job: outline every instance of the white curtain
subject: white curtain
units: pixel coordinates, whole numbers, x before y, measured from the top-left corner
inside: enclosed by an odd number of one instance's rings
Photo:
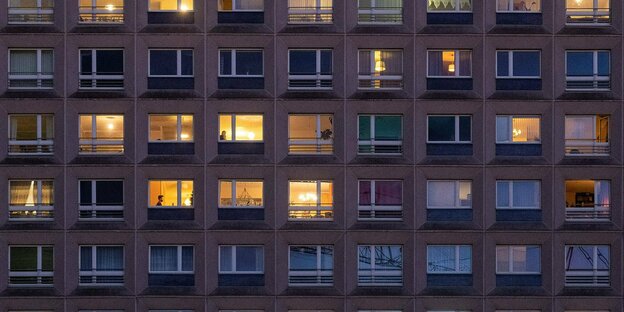
[[[123,248],[118,246],[98,246],[96,252],[96,266],[98,271],[119,271],[123,270]]]
[[[177,246],[157,246],[151,247],[150,254],[151,258],[150,261],[150,271],[177,271],[177,265],[178,267],[177,258]]]
[[[10,52],[10,67],[9,72],[16,74],[35,74],[37,71],[37,61],[36,50],[15,50]]]
[[[10,181],[10,205],[27,206],[34,206],[36,198],[36,193],[37,187],[35,181]]]
[[[455,207],[455,196],[456,192],[455,187],[455,181],[428,181],[427,197],[428,207],[437,208],[450,208]]]
[[[565,118],[565,140],[593,140],[593,134],[594,120],[592,116],[585,116],[571,117],[569,116]]]

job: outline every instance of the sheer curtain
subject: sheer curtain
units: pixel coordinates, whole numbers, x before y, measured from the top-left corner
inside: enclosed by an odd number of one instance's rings
[[[610,205],[610,181],[595,181],[595,185],[596,193],[595,203],[597,207],[609,207]]]
[[[150,262],[150,270],[155,272],[162,271],[177,271],[177,265],[178,267],[177,258],[177,246],[158,246],[156,247],[151,247],[150,254],[151,257]]]
[[[375,184],[375,203],[378,205],[402,205],[402,181],[377,181]]]
[[[565,140],[593,140],[593,134],[594,120],[592,116],[580,116],[576,117],[565,117]]]
[[[455,206],[455,181],[428,181],[427,197],[428,207],[433,208],[451,208]]]
[[[381,59],[385,64],[385,71],[382,72],[382,75],[402,75],[402,52],[398,51],[381,51]]]
[[[441,51],[429,51],[428,54],[428,75],[431,76],[445,76],[443,69],[443,56],[442,58],[443,52]]]
[[[510,207],[509,196],[510,198],[509,190],[509,186],[510,182],[508,181],[497,181],[496,185],[497,197],[497,202],[496,207],[499,208],[508,208]]]
[[[36,197],[36,185],[35,181],[10,181],[10,205],[27,206],[34,206]]]
[[[359,51],[359,61],[358,59],[359,64],[358,68],[359,70],[359,74],[364,75],[369,75],[373,73],[373,69],[371,67],[371,55],[374,51]]]
[[[471,76],[471,51],[459,51],[459,76]]]
[[[539,207],[539,183],[536,181],[514,181],[513,186],[513,202],[515,207],[531,208],[535,208]]]
[[[96,254],[96,269],[100,271],[123,271],[123,248],[116,246],[101,246],[97,247]]]
[[[9,72],[13,74],[35,74],[37,71],[37,55],[36,50],[14,50],[10,52],[10,67]]]
[[[527,141],[532,142],[540,140],[540,119],[537,117],[513,117],[513,129],[519,129],[524,132],[520,135]]]
[[[42,50],[41,53],[41,72],[44,74],[52,74],[53,72],[53,51],[51,50]]]

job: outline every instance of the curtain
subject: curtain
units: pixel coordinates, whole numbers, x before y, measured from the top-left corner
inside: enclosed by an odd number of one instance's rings
[[[445,72],[443,69],[443,56],[442,58],[443,52],[441,51],[429,51],[428,54],[428,75],[431,76],[445,76]]]
[[[531,208],[535,208],[539,207],[539,183],[535,181],[513,181],[513,205],[516,207]]]
[[[376,0],[375,3],[375,8],[401,8],[402,6],[402,0]]]
[[[52,74],[54,70],[53,69],[53,51],[51,50],[42,50],[41,53],[41,72],[44,74]]]
[[[518,141],[535,142],[540,141],[540,117],[514,117],[512,123],[513,129],[518,129],[522,131],[518,136],[520,138],[513,141]]]
[[[157,246],[151,247],[150,254],[151,257],[150,262],[150,270],[155,272],[162,271],[177,271],[178,267],[177,259],[177,246]]]
[[[375,203],[379,205],[402,205],[402,181],[377,181],[375,184]]]
[[[431,246],[428,250],[428,272],[451,272],[456,271],[455,264],[455,246]]]
[[[123,248],[118,246],[101,246],[96,248],[96,269],[99,271],[123,271]]]
[[[398,51],[381,51],[381,59],[385,64],[385,71],[382,72],[382,74],[389,75],[402,75],[402,52]]]
[[[459,51],[459,76],[470,76],[471,74],[471,51]]]
[[[54,125],[53,116],[49,115],[45,115],[41,117],[42,123],[42,128],[41,139],[53,139],[54,137]]]
[[[37,187],[35,181],[10,181],[10,205],[29,206],[34,206],[37,195]]]
[[[509,186],[510,182],[506,181],[497,181],[496,183],[497,201],[496,207],[499,208],[509,208],[510,206],[509,197]]]
[[[510,118],[507,116],[497,116],[496,119],[496,142],[501,142],[505,143],[510,142],[510,139],[511,135],[509,132],[509,126]]]
[[[375,116],[375,139],[380,140],[400,140],[402,133],[402,116]]]
[[[359,184],[359,205],[371,205],[371,181],[360,181]]]
[[[261,247],[237,246],[236,249],[236,272],[246,272],[263,271],[263,251]]]
[[[435,208],[451,208],[455,207],[455,198],[456,194],[454,181],[428,181],[427,197],[428,207]]]
[[[80,247],[80,271],[90,271],[93,269],[92,266],[92,247],[90,246],[82,246],[84,247]]]
[[[509,2],[513,0],[497,0],[497,10],[500,11],[508,11],[509,9]]]
[[[237,10],[263,10],[264,6],[263,1],[265,0],[237,0],[235,4]]]
[[[455,5],[457,1],[458,0],[429,0],[429,10],[435,10],[442,11],[451,10],[455,10]]]
[[[44,205],[53,205],[54,202],[53,197],[54,190],[53,185],[53,181],[43,181],[39,183],[43,184],[42,185],[41,204]]]
[[[369,75],[373,73],[373,69],[371,67],[371,55],[374,51],[359,51],[359,61],[358,59],[359,65],[358,64],[359,74],[365,75]]]
[[[37,73],[37,55],[36,50],[15,50],[10,52],[10,67],[9,72],[16,74],[33,74]]]
[[[181,267],[182,271],[188,272],[193,271],[194,267],[194,263],[193,259],[194,253],[194,248],[191,246],[183,246],[182,249],[182,263]]]
[[[579,116],[575,117],[565,117],[565,140],[593,140],[594,120],[592,116]]]
[[[610,205],[610,182],[608,181],[595,181],[596,196],[595,197],[595,203],[597,207],[609,207]]]
[[[509,268],[509,250],[510,246],[496,246],[496,271],[499,272],[503,273],[507,273],[510,271]]]

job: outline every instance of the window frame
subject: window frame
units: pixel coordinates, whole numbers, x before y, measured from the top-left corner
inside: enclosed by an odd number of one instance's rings
[[[518,245],[511,244],[509,245],[496,245],[496,251],[495,249],[496,257],[495,271],[497,275],[542,275],[542,246],[534,244],[524,245]],[[516,272],[513,267],[514,263],[513,258],[514,260],[514,247],[525,247],[525,254],[529,247],[537,247],[539,250],[539,271],[520,271]],[[505,247],[507,250],[508,260],[509,258],[507,271],[503,271],[499,269],[497,256],[499,247]],[[528,256],[524,260],[526,264]]]
[[[125,116],[122,114],[102,114],[97,113],[93,114],[78,114],[78,122],[79,154],[82,155],[123,155],[125,151]],[[111,139],[99,139],[97,129],[97,117],[99,116],[106,117],[104,116],[120,117],[123,129],[122,132],[123,136],[121,139],[117,138]],[[90,116],[91,120],[91,138],[81,138],[82,133],[81,122],[82,116]],[[120,151],[98,151],[96,146],[111,146],[120,147]],[[91,146],[90,151],[82,151],[81,145]]]
[[[33,114],[26,114],[19,113],[15,114],[8,114],[8,156],[19,155],[54,155],[54,114],[39,113]],[[11,129],[14,121],[12,117],[31,117],[35,115],[36,121],[36,140],[19,140],[16,138],[11,138]],[[49,117],[52,124],[52,129],[51,138],[45,139],[42,138],[43,122],[43,117]],[[28,152],[11,152],[11,146],[33,146],[42,151]],[[44,152],[43,149],[48,149],[50,152]]]
[[[541,180],[537,180],[507,179],[502,179],[500,180],[496,180],[496,200],[495,204],[497,210],[541,210]],[[520,182],[531,182],[537,184],[534,195],[537,200],[537,207],[524,207],[520,206],[516,207],[513,202],[514,195],[513,194],[513,185]],[[498,187],[504,183],[508,184],[507,185],[508,198],[509,206],[505,207],[498,206]]]
[[[292,114],[288,114],[288,155],[333,155],[334,151],[334,140],[335,136],[334,117],[334,113],[320,113],[316,114],[312,113],[296,113]],[[291,133],[290,120],[291,116],[313,116],[316,118],[315,133],[315,138],[291,138]],[[323,129],[322,128],[322,117],[329,117],[331,124],[331,133],[329,139],[323,139],[322,136]],[[313,151],[291,151],[291,146],[305,146],[309,148],[315,147]],[[328,148],[328,150],[324,150],[323,147]]]
[[[32,245],[8,244],[8,253],[7,257],[8,263],[8,276],[7,283],[9,288],[14,287],[54,287],[54,276],[56,263],[55,262],[55,251],[54,245]],[[11,271],[11,257],[13,248],[33,248],[34,246],[37,250],[36,271],[21,271],[15,272]],[[43,271],[43,248],[52,248],[52,271]],[[37,283],[31,284],[11,283],[11,277],[33,277],[37,278]],[[43,278],[50,278],[51,282],[49,283],[44,283]]]
[[[358,143],[358,155],[402,155],[403,139],[404,128],[403,115],[397,114],[357,114],[357,127],[358,131],[357,135]],[[377,140],[375,137],[375,118],[379,116],[382,117],[400,117],[401,123],[400,127],[401,129],[401,134],[399,139],[394,141],[392,140]],[[374,148],[376,146],[396,146],[401,150],[398,152],[377,152],[376,153],[374,149],[373,152],[369,153],[360,152],[360,145],[365,146],[369,145]],[[360,117],[366,117],[370,118],[370,140],[364,140],[360,138]]]
[[[496,2],[496,13],[503,13],[524,14],[540,14],[542,13],[541,0],[536,11],[528,11],[514,10],[514,4],[513,0],[508,0],[509,5],[507,10],[499,10],[499,5],[498,5],[501,0],[498,0]],[[506,1],[504,0],[502,0],[502,1]],[[525,6],[526,8],[526,3]]]
[[[471,79],[473,78],[472,49],[427,49],[426,72],[426,78],[443,79]],[[451,50],[454,54],[454,60],[453,64],[456,69],[453,76],[434,75],[430,75],[430,53],[433,52],[451,52]],[[470,74],[466,76],[460,75],[460,58],[459,56],[460,52],[466,52],[470,52]]]
[[[496,115],[496,120],[504,118],[508,120],[507,139],[506,141],[498,141],[498,133],[496,133],[496,144],[542,144],[541,135],[542,124],[542,120],[541,115]],[[538,123],[540,126],[539,141],[513,141],[513,120],[516,118],[534,118],[538,119]],[[497,129],[498,131],[498,126]]]
[[[53,221],[55,217],[54,215],[55,211],[55,188],[54,179],[50,178],[43,178],[41,179],[8,179],[8,201],[9,199],[8,211],[9,215],[8,220],[11,221],[23,222],[38,221]],[[11,189],[12,182],[30,182],[35,184],[36,188],[36,198],[33,206],[21,205],[17,205],[12,202]],[[12,217],[10,213],[14,211],[21,212],[37,211],[35,212],[46,212],[50,214],[48,216],[34,217]],[[43,182],[51,182],[51,186],[52,202],[48,204],[43,203]],[[28,210],[23,208],[28,207]]]
[[[541,72],[542,68],[541,63],[541,50],[530,50],[532,49],[522,50],[517,49],[515,50],[495,50],[496,54],[495,58],[496,64],[496,79],[541,79]],[[538,76],[517,76],[513,74],[514,62],[514,54],[518,52],[525,53],[538,53]],[[498,70],[499,52],[507,53],[508,59],[507,58],[508,66],[508,71],[509,75],[505,76],[499,75]]]
[[[221,116],[229,116],[231,121],[231,127],[230,131],[232,139],[230,140],[225,140],[221,139],[221,134],[222,133],[218,132],[218,143],[264,143],[264,113],[219,113],[217,122],[218,130],[219,132],[221,129]],[[257,116],[261,117],[262,121],[262,140],[236,140],[236,116]]]
[[[178,49],[174,48],[148,48],[148,78],[194,78],[195,70],[195,53],[194,49],[186,48],[182,48]],[[152,57],[151,52],[154,51],[176,51],[176,75],[159,75],[151,73],[151,59]],[[191,51],[192,62],[191,66],[192,74],[182,74],[182,51]]]
[[[402,25],[404,16],[403,15],[403,0],[401,0],[401,8],[390,8],[388,7],[376,8],[377,0],[371,0],[371,8],[362,8],[360,4],[360,0],[357,1],[358,15],[358,25]],[[377,15],[382,16],[386,15],[389,16],[400,16],[400,20],[396,21],[373,21]],[[362,15],[371,15],[371,21],[361,21],[360,16]]]
[[[288,78],[288,90],[333,90],[333,69],[334,65],[333,50],[332,48],[293,48],[288,50],[287,62]],[[295,74],[291,73],[290,65],[291,51],[315,51],[315,74]],[[331,74],[323,74],[322,69],[322,53],[329,51],[331,56]],[[291,86],[291,82],[296,81],[304,81],[307,80],[315,80],[315,86],[311,87],[305,87]],[[322,81],[329,81],[331,86],[324,86]]]
[[[79,245],[78,248],[79,281],[79,285],[84,286],[124,286],[125,268],[125,246],[121,245],[100,245],[96,244],[94,245]],[[120,271],[98,270],[97,265],[97,251],[98,247],[114,247],[121,248],[122,252],[122,270]],[[91,264],[92,270],[88,271],[81,270],[82,264],[82,248],[87,248],[91,249]],[[121,283],[105,283],[97,282],[97,276],[108,277],[121,277]],[[82,277],[91,277],[94,282],[92,283],[82,283],[81,280]]]
[[[232,10],[223,10],[221,7],[221,1],[223,0],[218,0],[217,5],[217,11],[220,12],[229,12],[233,13],[240,12],[264,12],[264,0],[263,1],[263,8],[262,10],[254,9],[236,9],[236,3],[242,0],[231,0],[232,2]]]
[[[8,64],[7,68],[8,74],[8,89],[15,90],[45,90],[54,89],[54,77],[55,67],[54,48],[8,48]],[[35,75],[12,74],[11,69],[11,59],[13,51],[35,51],[36,57],[36,70]],[[43,64],[42,53],[49,50],[52,54],[52,73],[43,73]],[[12,79],[17,81],[26,80],[36,80],[38,85],[35,87],[12,87],[10,83]],[[52,80],[51,85],[49,86],[43,86],[43,80]]]
[[[469,144],[473,143],[472,140],[473,135],[472,130],[472,115],[462,115],[464,114],[457,115],[435,114],[431,114],[427,116],[426,144]],[[454,124],[454,128],[455,141],[433,141],[429,140],[429,133],[430,131],[429,126],[429,122],[431,117],[454,117],[455,122]],[[469,117],[470,123],[470,141],[461,141],[460,138],[460,117]]]
[[[227,244],[223,245],[219,245],[218,252],[218,274],[234,274],[238,275],[253,274],[264,274],[265,269],[264,252],[264,245],[238,245]],[[262,271],[238,271],[236,267],[237,261],[236,259],[238,247],[250,247],[257,248],[261,251],[263,260],[262,263]],[[231,264],[232,270],[230,271],[224,271],[221,266],[221,262],[222,248],[225,247],[231,247],[232,254],[231,255],[231,261],[230,266]]]
[[[122,6],[120,7],[110,4],[105,5],[104,7],[96,5],[98,0],[91,0],[91,6],[80,6],[80,2],[78,2],[79,11],[78,20],[78,24],[85,24],[94,25],[102,24],[106,25],[113,24],[124,24],[125,20],[125,7],[126,1],[124,0],[122,2]],[[110,21],[104,21],[100,19],[104,16],[111,16]],[[83,15],[90,16],[91,20],[83,20],[82,17]],[[118,17],[121,16],[121,19]]]
[[[426,252],[427,252],[427,274],[440,275],[464,275],[473,273],[472,267],[473,263],[473,259],[472,245],[464,244],[458,244],[460,245],[452,244],[428,244]],[[455,261],[453,271],[431,271],[429,266],[430,258],[430,249],[434,248],[436,247],[453,247],[455,254]],[[467,271],[460,271],[460,254],[461,248],[466,248],[464,247],[469,247],[470,251],[470,269]]]
[[[176,245],[158,244],[148,245],[148,274],[194,274],[195,272],[195,245]],[[151,251],[153,247],[177,247],[177,271],[152,271],[151,267],[152,259]],[[190,271],[183,271],[183,266],[182,259],[183,261],[182,251],[183,247],[191,247],[193,252],[192,257],[192,265],[193,269]]]
[[[264,49],[260,48],[219,48],[218,51],[217,73],[219,78],[264,78],[265,72],[265,60]],[[262,74],[258,75],[256,74],[244,75],[240,75],[236,73],[237,66],[236,57],[236,53],[239,51],[256,52],[260,52],[262,56]],[[231,75],[222,74],[221,69],[221,53],[229,50],[231,59]]]
[[[264,196],[264,180],[260,179],[218,179],[218,208],[223,209],[264,209],[264,205],[265,201]],[[261,183],[262,191],[262,205],[240,206],[237,205],[236,192],[236,182],[257,182]],[[221,182],[230,182],[232,185],[231,193],[233,198],[231,199],[233,204],[229,206],[221,204],[221,195],[222,187]]]
[[[593,184],[593,189],[594,205],[590,207],[579,206],[575,205],[568,206],[567,201],[565,207],[565,220],[569,222],[591,222],[610,221],[612,212],[612,194],[611,189],[612,185],[611,180],[605,179],[592,179],[590,180]],[[606,183],[608,186],[608,192],[607,196],[609,199],[609,203],[605,205],[597,202],[598,195],[601,191],[599,183]],[[567,184],[569,182],[576,182],[583,181],[583,179],[566,179],[564,182],[564,190],[567,194],[568,189]],[[591,213],[591,217],[584,217]]]
[[[401,221],[403,214],[403,205],[404,193],[403,180],[395,179],[358,179],[358,221]],[[375,191],[376,182],[401,182],[401,196],[402,202],[400,206],[392,205],[376,205],[375,201],[375,197],[376,189]],[[362,205],[359,201],[360,196],[361,192],[361,182],[370,182],[370,190],[371,188],[370,197],[371,205]],[[377,211],[393,212],[397,213],[398,211],[398,216],[386,217],[375,217],[375,212]],[[360,217],[360,213],[363,211],[371,211],[371,216],[367,218]]]
[[[605,115],[600,114],[596,115],[564,115],[564,141],[565,157],[570,157],[604,156],[610,155],[611,139],[611,131],[612,127],[611,122],[611,115]],[[568,118],[588,118],[592,116],[592,127],[591,140],[587,139],[568,139],[565,129],[565,125]],[[608,125],[606,138],[606,142],[599,142],[598,135],[597,123],[599,118],[606,118]],[[592,151],[588,153],[571,153],[566,150],[573,147],[591,147]],[[601,147],[606,150],[603,152],[593,150]],[[575,144],[573,142],[581,142]],[[586,144],[588,142],[591,144]]]
[[[565,72],[565,90],[569,92],[598,91],[609,91],[612,89],[611,84],[611,78],[613,71],[611,50],[602,49],[592,50],[574,49],[564,50]],[[569,76],[568,73],[568,53],[574,53],[576,52],[580,53],[587,52],[592,52],[592,61],[593,63],[592,76]],[[599,66],[598,64],[599,54],[604,52],[607,52],[609,56],[609,73],[605,76],[599,74]],[[590,88],[569,88],[568,83],[576,81],[595,84],[597,86]],[[602,88],[597,84],[601,82],[608,82],[609,86],[605,88]],[[590,81],[587,77],[592,77]]]
[[[156,13],[163,12],[167,12],[186,13],[190,13],[195,12],[195,5],[194,1],[196,0],[191,0],[193,4],[193,8],[184,10],[182,8],[182,4],[184,0],[177,0],[177,9],[175,10],[154,10],[150,9],[150,4],[151,0],[147,0],[147,12]]]
[[[334,1],[332,0],[332,4],[331,8],[323,7],[322,4],[322,0],[314,0],[315,4],[314,8],[302,7],[290,7],[290,0],[286,0],[287,10],[287,18],[288,24],[321,24],[325,25],[328,24],[332,24],[334,20]],[[297,15],[299,14],[305,14],[307,15],[314,14],[315,18],[315,21],[299,20],[291,20],[291,15]],[[325,20],[317,21],[324,15],[330,15],[331,17],[329,21],[323,21]],[[313,8],[315,12],[310,13]]]
[[[288,179],[288,221],[293,222],[307,222],[309,221],[314,222],[333,221],[335,212],[334,209],[334,202],[335,198],[334,193],[334,180],[319,179],[315,180],[295,179]],[[317,195],[316,205],[302,206],[294,205],[290,202],[291,188],[291,183],[299,183],[304,182],[308,183],[312,182],[316,183],[316,197]],[[332,190],[332,197],[331,206],[325,206],[321,199],[322,197],[322,183],[330,183]],[[291,211],[316,212],[316,216],[309,218],[293,218],[290,214]],[[322,213],[327,211],[331,212],[331,218],[321,217]]]
[[[358,287],[395,286],[403,286],[404,282],[404,278],[403,274],[404,268],[404,245],[363,244],[361,245],[357,244],[357,265]],[[375,247],[399,247],[401,251],[401,270],[376,270],[375,266],[376,258]],[[371,256],[370,269],[364,269],[360,268],[360,256],[362,247],[368,247],[371,251]],[[377,277],[400,277],[400,282],[394,282],[396,283],[389,282],[385,283],[379,282],[364,283],[360,281],[361,277],[370,276],[373,281]],[[361,274],[364,272],[370,272],[370,274]]]
[[[564,285],[567,287],[609,287],[611,284],[611,269],[612,264],[611,249],[611,245],[601,244],[567,244],[564,246],[565,264],[564,271],[565,281]],[[579,247],[592,247],[592,270],[568,270],[568,253],[570,248],[576,248]],[[600,270],[598,267],[598,263],[597,259],[599,258],[598,251],[599,247],[607,247],[609,254],[609,268],[606,270]],[[569,276],[570,278],[577,277],[591,278],[591,283],[576,283],[568,282]],[[595,280],[601,277],[605,278],[607,279],[606,283],[603,281]],[[589,272],[592,274],[582,274]]]
[[[457,180],[433,179],[427,179],[427,204],[426,208],[429,209],[468,209],[472,209],[472,204],[473,200],[472,195],[472,180],[467,180],[463,179]],[[431,206],[429,200],[429,189],[431,184],[437,182],[454,182],[454,202],[455,202],[453,207],[441,207]],[[470,206],[461,206],[461,200],[459,195],[460,185],[462,183],[466,183],[466,182],[470,184]]]
[[[358,56],[358,89],[363,90],[403,90],[403,82],[405,71],[405,67],[403,55],[403,49],[381,48],[378,49],[375,48],[371,49],[358,49],[357,58]],[[385,74],[381,71],[377,73],[374,70],[376,62],[374,53],[377,51],[381,52],[395,52],[400,53],[401,61],[401,71],[400,75]],[[360,61],[360,52],[368,52],[370,60],[370,68],[373,69],[370,73],[361,71],[359,67]],[[384,81],[398,82],[400,86],[394,86],[384,87],[380,85],[376,86],[377,83],[381,84]],[[367,81],[371,83],[371,86],[362,87],[362,81]]]
[[[43,7],[43,0],[36,0],[37,6],[33,8],[23,7],[7,7],[7,22],[9,25],[14,24],[20,24],[24,25],[31,24],[54,24],[54,14],[55,4],[53,0],[53,7]],[[33,15],[40,16],[34,21],[11,21],[10,16],[12,15]],[[51,15],[51,20],[46,20],[42,17],[45,15]]]
[[[566,25],[572,26],[577,25],[596,25],[594,26],[610,25],[612,21],[611,13],[613,12],[612,5],[611,1],[609,1],[609,10],[608,14],[598,14],[598,12],[601,8],[598,7],[598,0],[593,0],[591,10],[593,14],[591,16],[593,20],[592,22],[569,22],[569,18],[576,15],[568,11],[567,1],[563,3],[565,3]],[[608,18],[606,22],[601,22],[599,18],[607,15]],[[581,13],[588,12],[590,8],[586,8],[589,9],[585,11],[581,11]],[[579,16],[585,16],[589,14],[582,14]]]
[[[184,201],[182,197],[182,182],[192,182],[193,188],[191,193],[194,198],[195,190],[195,186],[194,179],[174,179],[176,178],[158,179],[150,178],[147,182],[148,187],[147,198],[147,208],[150,209],[195,209],[195,201],[193,200],[190,206],[182,205]],[[178,205],[174,206],[164,206],[166,205],[159,206],[155,206],[150,205],[151,189],[150,185],[152,181],[159,182],[170,182],[174,181],[177,183],[177,187],[176,191],[177,201]]]
[[[195,137],[195,124],[194,126],[195,121],[194,114],[188,114],[184,113],[178,114],[166,114],[157,113],[153,114],[148,114],[148,128],[151,133],[152,118],[150,117],[155,116],[166,116],[170,117],[172,116],[176,116],[176,140],[151,140],[151,135],[148,135],[148,143],[194,143]],[[182,118],[187,117],[188,119],[189,115],[192,119],[191,125],[192,127],[192,138],[189,140],[182,140],[181,135],[182,137]]]
[[[108,221],[121,220],[124,218],[123,214],[125,205],[123,201],[120,205],[98,205],[97,200],[97,182],[104,181],[108,181],[121,182],[123,191],[125,183],[123,179],[78,179],[78,197],[79,215],[78,217],[79,221]],[[83,205],[81,202],[81,182],[91,182],[91,205]],[[113,211],[120,212],[121,216],[117,217],[99,218],[97,216],[98,211],[105,211],[109,212]],[[86,218],[82,217],[82,211],[91,212],[91,218]],[[125,202],[125,195],[122,191],[122,196]]]
[[[288,245],[288,286],[300,287],[329,286],[333,286],[334,258],[335,250],[333,245],[307,245]],[[292,248],[298,248],[301,247],[316,248],[316,267],[313,271],[293,270],[291,264],[291,256]],[[323,254],[322,252],[323,248],[328,248],[332,250],[332,268],[329,270],[322,270],[322,264]],[[292,278],[297,278],[297,277],[301,278],[312,277],[316,279],[316,282],[308,283],[305,282],[301,283],[297,283],[291,282]]]

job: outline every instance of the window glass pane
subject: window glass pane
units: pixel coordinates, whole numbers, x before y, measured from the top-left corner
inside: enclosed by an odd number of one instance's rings
[[[541,270],[541,248],[538,246],[527,246],[526,249],[526,271],[529,272],[540,272]]]
[[[177,115],[149,115],[150,127],[150,141],[173,141],[177,140]]]
[[[96,203],[99,205],[123,205],[123,181],[96,181]],[[90,184],[91,181],[85,181]],[[85,182],[84,180],[80,182]]]
[[[317,247],[296,246],[298,247],[292,246],[290,249],[290,270],[313,270],[317,269]]]
[[[190,11],[194,9],[193,6],[193,4],[194,0],[181,0],[180,9],[182,11]]]
[[[34,206],[39,204],[38,193],[38,188],[37,181],[10,181],[10,205],[15,206]]]
[[[598,66],[597,70],[599,75],[606,76],[604,75],[609,75],[610,71],[610,52],[602,51],[598,53],[598,58],[597,62]]]
[[[219,127],[220,125],[219,134],[219,140],[225,141],[225,140],[229,141],[232,140],[232,115],[219,115]]]
[[[149,183],[150,196],[149,205],[153,207],[154,206],[178,206],[178,196],[177,181],[164,181],[150,180]]]
[[[226,207],[231,206],[233,205],[232,196],[232,192],[233,182],[228,180],[220,180],[219,183],[219,203],[220,207]]]
[[[321,182],[321,199],[320,204],[323,206],[332,206],[333,204],[333,183],[329,182]]]
[[[610,260],[610,250],[609,246],[597,246],[597,257],[596,261],[598,270],[609,270],[610,266],[609,264]]]
[[[233,8],[233,1],[235,0],[219,0],[218,3],[218,10],[223,11],[231,11]]]
[[[594,140],[594,132],[595,122],[593,116],[565,116],[565,140]]]
[[[371,181],[359,181],[359,205],[371,205]]]
[[[570,246],[566,251],[566,270],[593,270],[594,264],[595,259],[593,255],[594,253],[593,246]]]
[[[471,207],[471,182],[469,181],[459,181],[459,203],[460,207]]]
[[[428,51],[428,76],[441,76],[446,75],[449,73],[444,69],[443,52],[441,51]],[[448,70],[448,65],[454,61],[448,59],[448,54],[447,53],[446,67]]]
[[[10,50],[10,67],[9,71],[13,74],[33,74],[37,73],[37,50]]]
[[[496,271],[498,272],[505,273],[509,272],[509,246],[496,246]]]
[[[372,68],[371,67],[371,56],[373,52],[374,51],[365,50],[363,50],[358,52],[358,70],[359,74],[366,75],[370,74],[374,72]]]
[[[457,2],[460,0],[429,0],[428,3],[428,11],[453,11],[457,9]]]
[[[193,51],[191,50],[182,50],[181,53],[181,75],[193,75]]]
[[[80,247],[80,270],[83,271],[89,271],[93,269],[92,260],[92,247],[90,246],[82,246],[84,247]]]
[[[327,75],[332,74],[332,56],[333,52],[330,50],[323,50],[319,53],[321,53],[321,64],[320,68],[321,70],[321,74]]]
[[[41,250],[42,256],[41,254],[41,258],[42,266],[41,267],[42,271],[47,272],[51,272],[55,269],[53,264],[54,260],[53,247],[42,247]]]
[[[263,75],[263,53],[260,51],[236,51],[236,75]]]
[[[176,246],[152,246],[150,249],[150,271],[178,271],[178,255]]]
[[[513,70],[514,76],[540,77],[540,53],[536,51],[515,51],[513,54]]]
[[[456,259],[455,246],[429,246],[427,250],[428,252],[428,272],[452,272],[456,271]]]
[[[512,0],[497,0],[497,11],[509,11],[510,9],[510,2],[514,1]]]
[[[53,139],[54,137],[54,123],[53,116],[51,115],[42,115],[41,118],[41,139]]]
[[[182,249],[182,271],[193,271],[194,267],[193,262],[194,264],[193,258],[194,248],[191,246],[184,246],[180,249]]]
[[[173,50],[150,50],[150,75],[177,75],[177,51]]]
[[[472,251],[472,247],[470,246],[459,246],[459,271],[462,272],[469,272],[471,271]]]
[[[375,269],[380,271],[387,270],[401,270],[402,266],[402,250],[401,246],[375,246]]]
[[[91,74],[92,72],[92,51],[90,50],[81,50],[80,53],[80,70],[81,74]]]
[[[193,181],[181,181],[181,194],[182,206],[191,207],[193,206]]]
[[[566,74],[569,76],[593,76],[593,52],[589,51],[578,52],[572,52],[568,51],[566,54]]]
[[[37,271],[37,247],[10,247],[10,271],[14,272],[27,271]]]
[[[368,270],[372,269],[371,254],[371,246],[358,246],[358,266],[359,270]]]
[[[429,116],[428,119],[428,141],[455,141],[455,116]]]
[[[497,181],[496,183],[497,199],[497,208],[507,208],[510,206],[509,197],[510,197],[509,190],[509,186],[510,182],[504,181]]]
[[[380,140],[397,140],[401,139],[402,133],[402,123],[401,125],[402,117],[400,116],[375,116],[375,139]]]
[[[263,141],[263,115],[236,115],[236,140],[257,141]]]
[[[232,51],[230,50],[223,50],[219,52],[220,56],[220,64],[219,62],[220,70],[220,75],[232,75]]]
[[[459,116],[459,140],[463,142],[470,141],[471,141],[471,117],[469,116]]]
[[[518,207],[535,208],[539,207],[539,183],[535,181],[514,181],[513,185],[513,206]]]
[[[512,128],[512,134],[513,142],[540,142],[540,117],[513,117]]]
[[[433,207],[448,208],[455,207],[455,198],[456,194],[454,181],[428,181],[427,198],[428,203],[428,207]]]
[[[333,247],[321,247],[321,269],[325,270],[329,270],[333,269]]]
[[[317,115],[289,115],[289,139],[313,139],[317,138]]]
[[[510,118],[507,116],[497,116],[496,119],[496,141],[499,142],[505,143],[510,141],[510,137],[509,128]]]
[[[193,115],[182,115],[181,118],[181,130],[180,139],[183,141],[193,141]]]
[[[402,205],[402,181],[376,181],[375,186],[375,203],[378,205]]]
[[[497,54],[497,75],[500,76],[504,77],[509,76],[509,61],[508,56],[509,58],[509,52],[505,51],[498,51]]]
[[[79,119],[80,127],[80,139],[88,139],[95,138],[95,133],[93,133],[92,120],[92,116],[90,115],[80,115]]]
[[[54,204],[54,192],[53,181],[42,181],[41,184],[42,191],[41,198],[41,204],[50,206]]]
[[[37,140],[37,115],[23,115],[21,116],[10,116],[10,122],[11,132],[10,139],[19,140]]]
[[[49,74],[53,73],[54,69],[53,71],[54,66],[53,65],[54,61],[53,56],[53,51],[51,50],[42,50],[41,53],[41,72],[45,74]]]
[[[233,271],[232,265],[233,263],[232,253],[233,247],[231,246],[221,246],[220,249],[220,271],[228,272]]]
[[[361,140],[370,140],[371,138],[371,117],[373,116],[358,116],[359,123],[358,126],[358,138]]]
[[[124,269],[123,264],[123,248],[116,246],[98,246],[96,254],[96,264],[97,270],[106,271],[119,271]]]
[[[236,206],[263,206],[263,183],[255,181],[236,181]]]
[[[263,10],[264,8],[264,0],[237,0],[236,3],[236,9],[239,10]]]
[[[178,4],[177,0],[149,0],[149,9],[152,10],[177,10],[178,8],[177,4]]]
[[[124,72],[123,67],[123,51],[117,50],[96,50],[96,70],[98,74],[112,74],[119,75]]]
[[[471,75],[471,51],[459,51],[459,76],[466,77],[472,76]]]
[[[316,66],[316,50],[293,50],[289,52],[289,74],[309,74],[313,75],[317,73]]]
[[[333,138],[333,116],[327,115],[322,115],[319,117],[320,121],[320,138],[324,140],[328,140]]]
[[[236,251],[236,271],[242,272],[247,271],[255,272],[256,271],[263,271],[263,251],[261,247],[257,247],[237,246]]]
[[[289,206],[316,206],[319,201],[318,197],[317,184],[315,181],[303,182],[305,181],[289,181]]]
[[[92,181],[87,180],[85,181],[79,181],[79,201],[80,205],[89,205],[93,203],[92,196]]]
[[[123,116],[108,115],[96,115],[96,135],[97,139],[104,140],[119,140],[123,139]]]

